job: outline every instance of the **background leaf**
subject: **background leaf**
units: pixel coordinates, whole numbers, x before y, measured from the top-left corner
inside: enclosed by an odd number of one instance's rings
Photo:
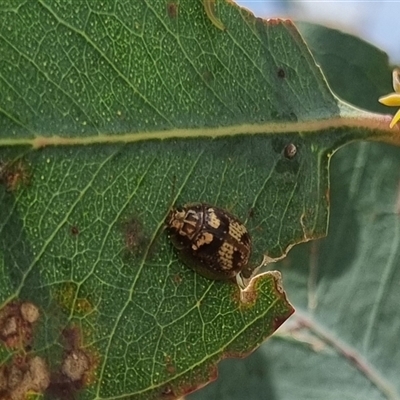
[[[336,153],[331,164],[331,208],[329,234],[325,239],[295,247],[278,266],[282,272],[285,286],[297,312],[277,334],[246,360],[227,360],[221,363],[219,380],[189,398],[218,398],[241,399],[245,395],[254,399],[339,399],[398,399],[400,390],[397,371],[400,367],[400,359],[396,351],[399,314],[397,303],[398,286],[400,281],[399,210],[400,153],[398,148],[380,144],[360,143],[347,146]],[[390,89],[390,71],[387,56],[377,49],[359,39],[332,29],[301,23],[299,27],[328,80],[330,87],[345,100],[354,101],[372,111],[382,109],[375,99]]]

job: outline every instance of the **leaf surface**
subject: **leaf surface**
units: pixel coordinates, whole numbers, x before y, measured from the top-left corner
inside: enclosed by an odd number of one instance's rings
[[[54,397],[62,393],[75,396],[80,389],[82,398],[140,398],[175,397],[195,389],[213,376],[216,362],[225,356],[242,356],[253,350],[293,312],[276,274],[265,274],[254,280],[250,292],[253,301],[243,304],[235,285],[205,280],[181,264],[162,227],[171,205],[202,201],[227,209],[245,222],[253,238],[252,269],[260,264],[264,256],[280,258],[291,245],[325,235],[327,227],[329,157],[342,143],[375,134],[385,137],[387,119],[347,107],[332,94],[297,30],[290,21],[263,21],[230,3],[219,2],[217,11],[227,31],[217,30],[205,13],[202,2],[86,2],[78,5],[65,1],[4,1],[0,7],[0,136],[1,181],[0,202],[1,296],[2,362],[4,375],[16,362],[16,354],[23,349],[30,370],[34,354],[47,362],[39,384],[32,389]],[[296,147],[295,157],[287,156],[287,145]],[[35,306],[40,317],[21,311]],[[20,328],[9,331],[14,320]]]

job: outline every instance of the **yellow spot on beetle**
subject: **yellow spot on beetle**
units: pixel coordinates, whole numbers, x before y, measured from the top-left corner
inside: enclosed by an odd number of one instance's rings
[[[214,237],[211,233],[207,232],[204,232],[198,239],[196,243],[192,245],[192,249],[195,250],[199,249],[199,248],[205,244],[209,244],[213,241]]]
[[[203,5],[206,13],[208,17],[213,24],[213,25],[219,29],[224,31],[225,30],[225,26],[222,22],[217,16],[215,10],[215,0],[203,0]]]
[[[379,98],[379,102],[387,106],[395,106],[400,107],[400,69],[394,69],[392,74],[393,86],[394,92]],[[400,108],[393,117],[389,127],[392,128],[400,121]]]
[[[208,222],[211,227],[217,230],[221,223],[220,219],[218,217],[215,212],[211,207],[208,211]]]
[[[246,233],[247,231],[242,224],[239,224],[239,223],[235,221],[231,221],[229,227],[229,235],[239,242],[241,241],[242,235]]]
[[[231,270],[233,267],[233,254],[235,250],[234,246],[228,242],[224,242],[221,246],[218,252],[221,268],[224,270]]]

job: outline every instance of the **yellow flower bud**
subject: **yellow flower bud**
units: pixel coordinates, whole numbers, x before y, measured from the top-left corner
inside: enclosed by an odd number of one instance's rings
[[[379,102],[387,106],[395,106],[400,107],[400,69],[393,69],[392,78],[394,92],[379,98]],[[392,119],[390,124],[390,128],[393,128],[400,120],[400,108],[396,113]]]

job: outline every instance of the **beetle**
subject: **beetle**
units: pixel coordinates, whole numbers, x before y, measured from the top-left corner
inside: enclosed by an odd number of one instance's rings
[[[252,242],[248,231],[244,224],[235,216],[223,209],[206,203],[189,203],[182,207],[172,208],[166,219],[166,229],[174,246],[185,264],[206,278],[216,280],[232,280],[236,279],[239,285],[241,284],[240,273],[248,264],[252,249]]]

